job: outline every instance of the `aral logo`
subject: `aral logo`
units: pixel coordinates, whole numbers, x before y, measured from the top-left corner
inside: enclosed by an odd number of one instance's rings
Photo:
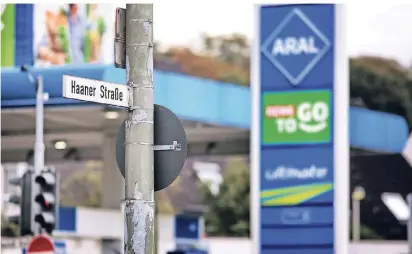
[[[286,56],[291,55],[299,55],[303,53],[308,54],[315,54],[319,53],[319,49],[316,47],[315,43],[315,39],[312,35],[311,37],[302,37],[298,38],[294,37],[288,37],[284,39],[276,39],[273,45],[272,54],[273,55],[282,55]]]
[[[315,91],[268,93],[263,95],[263,104],[264,109],[262,138],[264,143],[268,144],[307,143],[322,143],[330,141],[330,132],[331,128],[330,113],[330,92],[326,90],[315,90]]]
[[[328,51],[332,45],[326,37],[309,18],[299,8],[294,8],[275,28],[274,30],[263,43],[261,50],[266,57],[289,81],[293,85],[299,85],[309,73]]]

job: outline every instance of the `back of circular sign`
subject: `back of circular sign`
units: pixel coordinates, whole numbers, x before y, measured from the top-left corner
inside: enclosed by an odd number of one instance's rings
[[[165,145],[172,145],[175,140],[180,145],[179,150],[156,150],[154,153],[154,190],[157,191],[161,190],[169,186],[177,177],[180,173],[184,165],[187,155],[187,140],[185,130],[178,117],[166,107],[155,104],[154,107],[154,146]],[[116,142],[116,158],[117,164],[122,175],[125,177],[125,121],[123,121],[118,132]]]

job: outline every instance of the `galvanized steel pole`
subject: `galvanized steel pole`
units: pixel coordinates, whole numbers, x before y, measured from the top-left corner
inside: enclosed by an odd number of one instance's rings
[[[43,81],[43,77],[39,76],[35,79],[36,85],[36,121],[34,153],[34,168],[35,174],[39,174],[44,167],[45,161],[45,156],[44,133],[44,102]],[[36,202],[32,202],[32,224],[34,221],[34,214],[40,211],[40,207]],[[40,225],[36,223],[31,227],[36,235],[42,233]],[[32,201],[34,201],[34,196],[38,191],[38,186],[34,183],[32,197]]]
[[[125,127],[125,237],[124,254],[154,254],[154,227],[155,223],[154,180],[154,154],[153,150],[154,138],[154,128],[153,121],[154,117],[153,90],[153,4],[126,4],[126,81],[130,91],[129,106]]]

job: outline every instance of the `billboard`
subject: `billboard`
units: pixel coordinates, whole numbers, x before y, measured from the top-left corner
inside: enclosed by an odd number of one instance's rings
[[[15,65],[14,64],[15,40],[14,32],[15,30],[15,4],[1,4],[1,67],[6,67]]]
[[[255,252],[266,254],[277,253],[281,254],[314,253],[318,254],[347,253],[347,227],[349,171],[348,113],[349,109],[348,88],[348,59],[343,52],[340,7],[333,5],[277,5],[257,7],[257,41],[254,51],[252,91],[253,110],[252,133],[252,172],[253,208],[252,215]]]
[[[33,21],[34,43],[33,42],[34,65],[39,66],[71,64],[96,63],[113,63],[113,47],[114,29],[115,5],[111,4],[35,4],[34,9]]]

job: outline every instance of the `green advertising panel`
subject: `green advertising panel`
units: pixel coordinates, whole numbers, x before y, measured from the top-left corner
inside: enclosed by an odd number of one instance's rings
[[[331,137],[331,93],[327,90],[320,90],[302,91],[295,92],[271,92],[263,94],[262,101],[263,105],[262,120],[263,118],[262,133],[262,140],[263,144],[302,144],[325,143],[330,141]]]
[[[13,66],[14,64],[15,40],[14,36],[15,24],[15,4],[2,4],[1,7],[1,67]]]

